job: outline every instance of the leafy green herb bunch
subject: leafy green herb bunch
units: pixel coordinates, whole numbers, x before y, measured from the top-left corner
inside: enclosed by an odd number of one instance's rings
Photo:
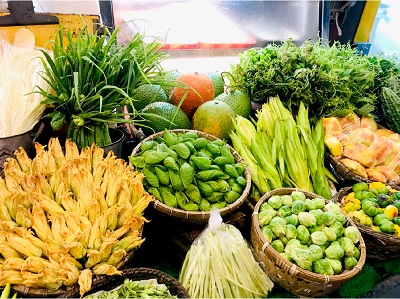
[[[123,123],[140,121],[140,113],[135,110],[133,104],[133,90],[144,83],[157,84],[162,84],[165,73],[159,64],[169,56],[160,50],[162,44],[155,38],[151,41],[141,33],[137,33],[125,44],[118,43],[118,37],[119,27],[112,31],[106,27],[103,34],[96,30],[92,34],[86,25],[80,29],[75,37],[69,28],[64,28],[60,25],[55,38],[52,42],[52,56],[43,51],[45,57],[42,61],[45,67],[44,78],[51,85],[52,91],[40,89],[40,93],[45,97],[43,103],[53,105],[55,110],[45,116],[51,118],[51,125],[54,130],[60,129],[65,122],[67,129],[67,137],[78,144],[79,149],[90,145],[95,142],[99,146],[104,146],[110,144],[109,124]],[[129,119],[123,111],[124,106],[132,107]]]

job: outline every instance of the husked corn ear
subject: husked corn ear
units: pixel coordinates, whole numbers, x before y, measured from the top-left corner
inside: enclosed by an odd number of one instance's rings
[[[20,270],[22,269],[25,262],[25,260],[21,258],[14,257],[12,258],[7,258],[4,262],[1,267],[0,266],[1,271],[14,270]]]
[[[33,204],[32,213],[32,227],[35,231],[36,234],[42,241],[50,239],[53,239],[53,236],[52,231],[49,224],[46,216],[40,204],[39,203],[35,203]]]
[[[101,254],[98,250],[88,249],[86,253],[87,255],[87,260],[85,264],[85,267],[89,269],[90,269],[97,264],[100,263],[101,259]]]
[[[108,260],[107,263],[114,266],[117,266],[121,261],[127,254],[127,252],[126,251],[122,249],[117,249],[119,250],[114,251]]]
[[[67,160],[77,158],[80,156],[79,150],[75,142],[74,142],[69,139],[67,139],[65,143],[65,156]]]
[[[0,253],[5,259],[14,258],[22,258],[22,257],[21,253],[20,253],[11,246],[9,244],[7,241],[0,238]]]
[[[78,283],[80,287],[80,295],[81,297],[87,292],[91,289],[92,285],[92,278],[93,274],[91,270],[89,269],[84,269],[80,274],[78,279]]]
[[[21,271],[17,270],[8,270],[4,271],[1,271],[0,274],[0,286],[5,286],[7,283],[8,281],[11,285],[16,284],[14,285],[19,285],[23,284],[24,280],[22,276]]]
[[[28,156],[26,152],[23,147],[19,147],[19,149],[14,152],[14,154],[17,160],[21,170],[26,174],[30,174],[31,173],[31,169],[32,161]]]
[[[115,266],[107,264],[108,263],[103,263],[95,265],[92,270],[95,275],[103,275],[101,274],[110,275],[121,275],[123,271],[119,271]]]
[[[27,257],[31,256],[35,256],[39,257],[42,256],[43,250],[40,248],[34,245],[28,240],[20,237],[12,233],[7,233],[7,241],[11,247],[15,248],[18,251]]]

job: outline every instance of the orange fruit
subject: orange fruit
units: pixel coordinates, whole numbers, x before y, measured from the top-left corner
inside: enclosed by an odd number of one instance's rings
[[[184,99],[180,107],[186,114],[189,118],[193,118],[192,117],[198,107],[205,102],[210,101],[214,99],[214,87],[213,82],[210,77],[206,74],[198,72],[187,72],[189,73],[184,73],[178,76],[176,80],[185,84],[187,87],[177,86],[173,87],[170,94],[170,100],[174,105],[178,106],[182,99]]]
[[[232,120],[235,116],[233,109],[227,104],[223,102],[219,101],[209,101],[199,106],[193,116],[192,123],[192,129],[200,131],[207,133],[224,140],[228,141],[230,140],[229,133],[234,129],[234,125]]]

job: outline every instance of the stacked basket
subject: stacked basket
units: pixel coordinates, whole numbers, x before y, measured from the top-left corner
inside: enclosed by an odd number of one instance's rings
[[[124,279],[129,279],[135,281],[145,280],[150,279],[156,279],[158,284],[165,284],[172,296],[176,296],[179,298],[190,298],[185,288],[181,285],[179,281],[173,277],[159,270],[142,267],[139,268],[130,268],[123,270],[121,275],[115,276],[105,276],[107,275],[96,277],[93,282],[91,290],[83,295],[86,296],[95,293],[102,290],[108,291],[113,289],[124,283]],[[79,287],[70,288],[70,289],[59,296],[59,298],[80,298]]]
[[[356,275],[362,268],[365,262],[366,254],[366,248],[361,234],[359,234],[359,242],[358,247],[361,253],[357,265],[351,270],[346,270],[337,275],[324,275],[318,274],[302,269],[281,256],[267,241],[261,231],[258,217],[258,213],[262,204],[268,201],[273,195],[289,195],[294,191],[300,191],[293,188],[277,189],[263,195],[257,204],[252,215],[251,238],[251,242],[257,258],[273,281],[279,284],[293,294],[299,297],[323,297],[337,289],[347,281]],[[302,191],[306,197],[312,199],[320,196],[308,192]],[[356,226],[351,219],[347,219],[347,225]]]

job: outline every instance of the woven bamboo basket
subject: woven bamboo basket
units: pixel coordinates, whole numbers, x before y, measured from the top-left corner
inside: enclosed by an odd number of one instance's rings
[[[46,289],[42,288],[33,288],[22,285],[11,285],[12,290],[20,295],[24,298],[30,297],[39,298],[48,298],[46,297],[52,298],[57,297],[77,287],[79,286],[62,287],[57,290]],[[134,255],[138,247],[132,250],[124,257],[121,260],[115,267],[120,270],[125,268]],[[143,225],[140,231],[140,237],[143,233]]]
[[[122,284],[126,278],[136,281],[140,280],[153,279],[157,279],[158,284],[165,284],[168,288],[171,294],[180,298],[189,298],[189,295],[184,287],[180,283],[177,279],[159,270],[143,267],[138,268],[129,268],[122,271],[122,275],[110,276],[103,275],[96,277],[93,281],[91,290],[83,295],[84,296],[103,290],[109,291],[117,287]],[[79,286],[76,286],[63,293],[59,298],[80,298]]]
[[[251,233],[250,237],[252,246],[256,257],[259,261],[264,269],[269,275],[273,281],[277,283],[293,294],[298,297],[322,297],[334,291],[357,274],[362,268],[365,262],[366,256],[366,248],[361,234],[359,233],[360,240],[358,246],[361,254],[357,265],[351,270],[345,270],[340,274],[331,276],[318,274],[302,269],[284,258],[276,251],[270,245],[262,234],[258,219],[258,212],[261,205],[274,195],[288,195],[295,191],[301,191],[295,188],[279,188],[263,195],[256,205],[252,216]],[[313,193],[302,191],[305,195],[309,198],[321,197]],[[352,220],[348,218],[347,225],[355,226]],[[330,202],[326,200],[326,203]]]
[[[395,236],[387,233],[378,232],[367,226],[363,225],[356,221],[353,221],[361,233],[365,242],[367,250],[367,257],[372,259],[381,261],[393,259],[399,257],[400,253],[400,237]],[[341,203],[342,199],[348,194],[352,191],[352,187],[345,187],[340,189],[338,193],[331,200],[336,203]],[[392,186],[393,188],[400,189],[398,186]]]
[[[210,212],[191,211],[187,211],[180,209],[171,207],[157,200],[154,201],[149,204],[156,210],[174,219],[186,222],[197,224],[207,224],[210,216]],[[233,203],[219,210],[222,217],[232,214],[234,212],[242,205],[249,194],[251,185],[251,176],[245,164],[245,171],[244,176],[247,182],[240,198],[239,198]],[[192,130],[177,129],[175,130],[171,130],[171,132],[180,133],[184,133],[190,131],[195,132],[199,137],[203,137],[209,140],[217,140],[218,138],[212,135],[203,132]],[[134,156],[140,152],[140,148],[143,143],[147,141],[155,139],[159,136],[162,136],[163,132],[162,131],[149,136],[141,141],[133,150],[131,155]],[[240,156],[232,147],[228,145],[234,157],[236,162],[240,162],[244,163],[242,158]]]
[[[367,179],[359,175],[347,168],[344,164],[340,162],[340,158],[336,157],[332,155],[328,155],[328,159],[331,165],[332,171],[336,177],[337,177],[342,181],[346,182],[347,184],[350,183],[363,182],[370,183],[374,181],[368,178]],[[396,180],[387,182],[387,184],[399,185],[400,183],[400,178],[399,176]]]

